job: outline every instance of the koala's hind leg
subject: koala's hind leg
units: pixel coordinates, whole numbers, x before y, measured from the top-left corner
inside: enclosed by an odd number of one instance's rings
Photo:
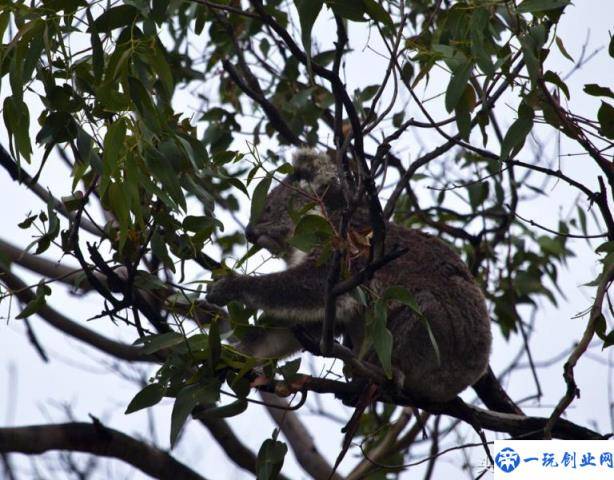
[[[279,358],[288,356],[298,351],[302,348],[290,329],[282,327],[263,328],[259,327],[251,327],[244,335],[240,343],[235,347],[241,352],[248,355],[260,358]]]

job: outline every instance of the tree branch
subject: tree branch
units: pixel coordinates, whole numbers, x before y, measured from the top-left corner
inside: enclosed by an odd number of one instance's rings
[[[605,265],[597,290],[594,303],[591,308],[589,320],[582,337],[570,355],[564,366],[564,371],[563,376],[567,387],[565,393],[553,411],[544,429],[546,438],[551,438],[553,428],[559,418],[569,406],[575,398],[580,396],[580,391],[575,381],[574,374],[574,368],[580,358],[587,349],[595,333],[598,320],[602,317],[602,305],[611,281],[614,279],[614,264]]]
[[[0,453],[18,452],[30,455],[43,453],[52,450],[75,451],[119,459],[135,467],[148,475],[158,479],[169,480],[204,480],[206,479],[165,452],[116,430],[108,428],[98,422],[92,423],[71,423],[5,428],[0,428]]]
[[[58,262],[54,262],[46,259],[40,256],[31,254],[22,249],[17,247],[0,238],[0,252],[4,253],[9,259],[12,262],[52,280],[56,280],[74,286],[75,277],[83,273],[83,269],[68,267]],[[79,290],[86,291],[91,290],[91,286],[85,276],[78,286]],[[102,277],[100,277],[101,282],[106,280]]]
[[[393,388],[387,388],[383,385],[379,401],[405,406],[412,406],[434,414],[444,414],[488,430],[507,433],[515,437],[530,438],[542,438],[548,419],[543,417],[536,417],[505,413],[491,411],[467,404],[458,397],[451,401],[442,403],[421,401],[407,396]],[[268,385],[260,388],[269,390],[284,396],[301,391],[312,391],[318,393],[331,393],[348,405],[353,405],[364,387],[364,382],[344,382],[305,375],[299,375],[293,382],[274,381]],[[558,418],[553,426],[552,433],[554,438],[569,439],[606,439],[611,435],[604,435],[569,421]]]
[[[241,78],[238,72],[232,64],[227,60],[223,58],[222,64],[225,70],[236,85],[247,95],[254,101],[260,105],[269,120],[285,141],[296,146],[301,146],[303,143],[297,135],[292,131],[275,106],[266,98],[262,92],[255,91],[246,84]]]
[[[91,330],[80,325],[62,314],[50,306],[46,304],[36,313],[45,321],[57,329],[103,352],[122,360],[131,361],[158,362],[152,355],[144,353],[142,347],[135,347],[111,340]],[[29,303],[34,297],[34,295],[29,287],[18,277],[10,272],[0,268],[0,281],[5,284],[10,291],[23,303]]]

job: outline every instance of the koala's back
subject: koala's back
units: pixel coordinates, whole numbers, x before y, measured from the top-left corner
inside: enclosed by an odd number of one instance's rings
[[[429,323],[439,348],[441,362],[438,364],[435,351],[424,323],[407,307],[393,304],[389,313],[388,327],[393,335],[393,364],[405,374],[405,387],[416,396],[429,400],[444,401],[452,398],[465,388],[477,381],[487,368],[491,343],[490,322],[483,296],[463,261],[450,247],[437,238],[416,230],[404,228],[394,224],[387,224],[386,250],[390,251],[394,248],[408,248],[408,253],[378,271],[371,282],[371,288],[380,292],[393,285],[401,285],[412,293]]]

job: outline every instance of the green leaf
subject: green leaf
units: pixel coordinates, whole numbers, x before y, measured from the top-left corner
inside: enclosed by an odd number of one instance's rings
[[[519,37],[523,56],[532,85],[536,84],[539,74],[541,70],[540,55],[541,50],[544,45],[546,38],[546,31],[543,24],[539,24],[530,28],[527,33]]]
[[[68,211],[76,211],[84,205],[84,194],[80,191],[76,191],[74,194],[67,196],[60,197],[62,202]]]
[[[298,12],[301,29],[301,37],[304,48],[309,59],[311,56],[311,34],[313,26],[323,6],[323,0],[294,0]]]
[[[408,61],[404,63],[401,69],[400,75],[403,82],[407,84],[409,84],[414,75],[414,68],[412,63]]]
[[[134,412],[154,405],[160,402],[164,395],[165,391],[165,387],[157,382],[146,386],[139,392],[135,396],[131,401],[126,409],[125,414],[129,414]]]
[[[464,93],[470,77],[473,66],[471,62],[466,61],[454,71],[452,75],[446,91],[445,102],[445,107],[448,112],[452,112],[460,100]]]
[[[282,366],[278,368],[283,377],[286,382],[292,382],[296,376],[301,364],[301,359],[300,357],[286,363]]]
[[[162,185],[164,189],[165,193],[167,193],[172,197],[173,201],[185,211],[187,207],[184,195],[179,181],[180,177],[176,169],[173,168],[173,164],[159,151],[152,148],[147,148],[145,156],[147,165],[151,172]]]
[[[366,21],[364,16],[365,12],[365,6],[363,2],[355,0],[326,0],[325,2],[333,11],[333,12],[341,17],[352,21],[361,22]]]
[[[256,466],[257,472],[257,480],[273,480],[277,479],[282,468],[285,456],[288,449],[284,443],[275,439],[268,439],[263,442],[258,453]]]
[[[411,310],[418,314],[418,315],[422,315],[421,310],[413,295],[403,286],[392,286],[388,287],[382,295],[382,299],[387,302],[390,301],[396,301],[405,305],[411,308]]]
[[[606,137],[610,139],[614,139],[614,107],[607,103],[602,101],[601,106],[598,112],[597,117],[599,121],[601,129],[601,133]]]
[[[614,241],[608,241],[599,245],[595,250],[596,253],[613,253],[614,251]]]
[[[480,7],[475,9],[471,17],[470,23],[471,33],[471,41],[470,43],[472,55],[476,58],[476,63],[482,71],[488,75],[492,75],[494,72],[494,66],[490,55],[486,46],[485,37],[488,33],[488,29],[490,18],[490,11],[484,7]]]
[[[31,226],[38,216],[39,215],[29,215],[26,219],[19,223],[18,224],[17,226],[22,229],[27,229]]]
[[[595,320],[595,331],[597,335],[600,339],[604,341],[602,348],[602,350],[614,345],[614,330],[612,330],[606,334],[607,324],[605,317],[601,313]]]
[[[387,26],[393,26],[393,21],[389,14],[380,2],[376,2],[375,0],[362,0],[367,14],[370,18]]]
[[[522,147],[528,134],[529,134],[533,127],[534,110],[523,102],[520,106],[518,111],[519,115],[517,120],[513,122],[506,134],[501,145],[501,160],[505,161],[509,159],[512,153],[519,151]]]
[[[216,403],[219,399],[219,385],[212,381],[206,385],[196,384],[186,386],[179,391],[174,404],[171,416],[170,443],[173,448],[180,432],[188,417],[194,408],[199,404]]]
[[[14,143],[17,154],[23,156],[29,163],[32,152],[29,129],[29,111],[27,106],[20,98],[14,95],[5,98],[3,105],[3,114],[5,125],[9,134],[9,138],[14,139]]]
[[[459,133],[463,139],[468,140],[471,132],[471,113],[475,107],[476,103],[476,95],[473,87],[469,84],[467,84],[461,97],[455,108],[456,121]]]
[[[76,138],[78,131],[78,125],[69,112],[59,111],[61,112],[51,112],[45,119],[42,127],[36,137],[36,142],[40,144],[53,145],[58,143],[67,142]]]
[[[544,81],[554,84],[561,89],[569,101],[570,95],[569,88],[557,74],[549,70],[544,74]]]
[[[42,279],[37,288],[33,299],[29,301],[25,308],[14,318],[19,319],[24,319],[36,313],[43,307],[46,305],[46,297],[51,294],[51,290],[49,286],[43,283]]]
[[[194,31],[196,35],[200,35],[203,30],[208,17],[208,8],[201,4],[197,4],[196,7],[194,17]]]
[[[135,77],[128,76],[129,95],[137,110],[141,115],[144,122],[152,131],[157,132],[162,128],[158,113],[148,92],[140,80]]]
[[[141,337],[136,343],[144,343],[144,353],[151,354],[163,349],[172,347],[181,343],[184,341],[184,336],[175,332],[167,332],[165,333],[152,335]]]
[[[232,378],[227,377],[227,381],[230,386],[235,394],[240,398],[245,398],[250,394],[251,388],[249,379],[244,376],[247,373],[252,369],[249,366],[249,362],[246,362],[240,371],[235,374],[231,374],[228,376]],[[257,360],[254,360],[255,363]]]
[[[373,346],[387,378],[392,378],[392,358],[393,338],[391,333],[387,327],[387,310],[386,303],[382,301],[374,303],[373,312],[369,314],[373,317],[370,322],[370,327],[369,331]]]
[[[359,286],[357,287],[348,293],[361,305],[364,306],[368,306],[368,299],[367,295],[363,289]]]
[[[373,84],[375,85],[370,85],[359,91],[357,98],[358,101],[363,102],[367,101],[373,98],[380,88],[380,84]]]
[[[432,347],[433,347],[437,362],[438,365],[441,365],[441,356],[439,347],[436,339],[433,332],[429,320],[424,316],[419,316],[420,319],[427,331]]]
[[[291,164],[286,162],[279,166],[276,170],[277,172],[285,175],[289,175],[293,173],[294,172],[294,168]]]
[[[289,242],[292,246],[306,252],[330,239],[334,234],[332,227],[328,221],[322,216],[313,214],[309,214],[303,216],[296,225],[293,237]]]
[[[238,399],[228,404],[204,409],[193,416],[194,418],[204,420],[212,420],[218,418],[226,418],[239,415],[247,409],[248,405],[248,401],[245,399]]]
[[[52,198],[50,198],[47,203],[47,215],[43,217],[44,213],[38,216],[44,221],[48,221],[48,225],[45,233],[37,240],[37,248],[35,252],[36,255],[42,253],[48,249],[54,239],[58,236],[60,229],[60,223],[57,215],[55,211],[55,204]]]
[[[156,22],[163,22],[165,19],[165,15],[167,11],[170,0],[152,0],[152,16]]]
[[[399,286],[392,286],[387,289],[382,296],[382,301],[387,302],[393,300],[401,303],[411,308],[412,311],[416,314],[427,330],[428,335],[434,350],[438,363],[440,363],[440,352],[438,344],[435,338],[428,320],[423,314],[417,302],[413,296],[405,287]]]
[[[564,7],[570,4],[572,0],[525,0],[518,5],[517,10],[520,13],[528,13],[541,12]]]
[[[120,5],[107,9],[95,20],[93,24],[88,30],[89,32],[94,31],[108,33],[114,29],[126,26],[132,24],[139,15],[139,12],[137,8],[131,5]]]
[[[583,89],[585,93],[594,96],[602,96],[607,97],[614,98],[614,93],[611,89],[607,87],[603,87],[597,84],[586,84]]]
[[[67,14],[75,11],[79,7],[85,5],[85,0],[49,0],[44,2],[44,9],[50,9],[56,11],[64,10]]]
[[[147,59],[160,80],[162,85],[164,86],[166,95],[170,98],[173,92],[174,86],[174,81],[172,72],[168,62],[164,53],[158,46],[147,56]]]
[[[469,200],[472,207],[475,212],[478,206],[482,204],[488,197],[489,189],[489,182],[480,182],[478,183],[472,183],[467,186],[469,196]]]
[[[568,52],[565,47],[562,40],[559,36],[556,36],[555,41],[558,48],[562,55],[569,60],[573,62],[575,62],[573,58]]]
[[[252,245],[247,251],[237,262],[234,266],[233,268],[236,270],[240,268],[244,263],[244,262],[250,258],[259,251],[261,250],[261,247],[260,247],[256,245]]]
[[[114,215],[118,222],[119,226],[119,245],[118,250],[122,250],[126,242],[130,225],[130,205],[127,198],[125,190],[125,183],[113,182],[109,184],[106,194],[108,201],[108,207]]]
[[[104,69],[104,51],[102,43],[97,31],[95,28],[91,28],[90,41],[92,49],[92,72],[97,82],[102,80]],[[86,10],[89,26],[94,26],[94,21],[89,8]]]
[[[182,223],[182,227],[187,231],[195,232],[196,233],[204,231],[213,231],[214,227],[214,222],[212,218],[208,216],[199,216],[189,215],[184,218]]]
[[[153,254],[163,263],[165,267],[169,269],[174,273],[176,272],[174,264],[168,253],[168,251],[166,243],[158,231],[153,234],[150,244],[152,249]]]
[[[110,176],[116,169],[120,160],[120,152],[122,151],[126,134],[126,124],[124,120],[120,118],[119,120],[111,124],[107,130],[104,140],[103,149],[103,169],[106,174]]]
[[[250,223],[255,224],[260,217],[264,209],[267,195],[271,184],[271,177],[267,176],[257,184],[254,190],[252,197],[250,216]]]

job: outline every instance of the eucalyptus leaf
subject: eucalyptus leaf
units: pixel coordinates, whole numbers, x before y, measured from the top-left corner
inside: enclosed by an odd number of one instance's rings
[[[252,196],[250,216],[250,223],[255,224],[260,217],[264,209],[267,196],[271,183],[271,177],[266,176],[257,184],[255,188]]]
[[[110,9],[104,11],[94,22],[89,31],[94,31],[107,33],[115,29],[127,26],[136,20],[139,14],[138,9],[131,5],[124,4],[109,8]]]
[[[550,10],[564,7],[570,4],[572,0],[524,0],[518,5],[517,10],[520,13],[531,13],[542,12]]]
[[[288,450],[287,446],[282,442],[275,439],[268,439],[263,442],[258,453],[256,466],[257,480],[273,480],[277,479],[283,465],[285,456]]]
[[[188,417],[192,411],[197,405],[214,403],[219,400],[219,385],[214,382],[210,382],[203,385],[197,384],[188,385],[182,388],[177,395],[173,408],[171,416],[170,442],[172,448],[175,444],[179,434]]]
[[[160,402],[164,395],[165,390],[164,386],[158,383],[154,383],[146,386],[140,391],[135,396],[131,401],[126,409],[125,414],[129,414],[145,408],[150,407]]]

